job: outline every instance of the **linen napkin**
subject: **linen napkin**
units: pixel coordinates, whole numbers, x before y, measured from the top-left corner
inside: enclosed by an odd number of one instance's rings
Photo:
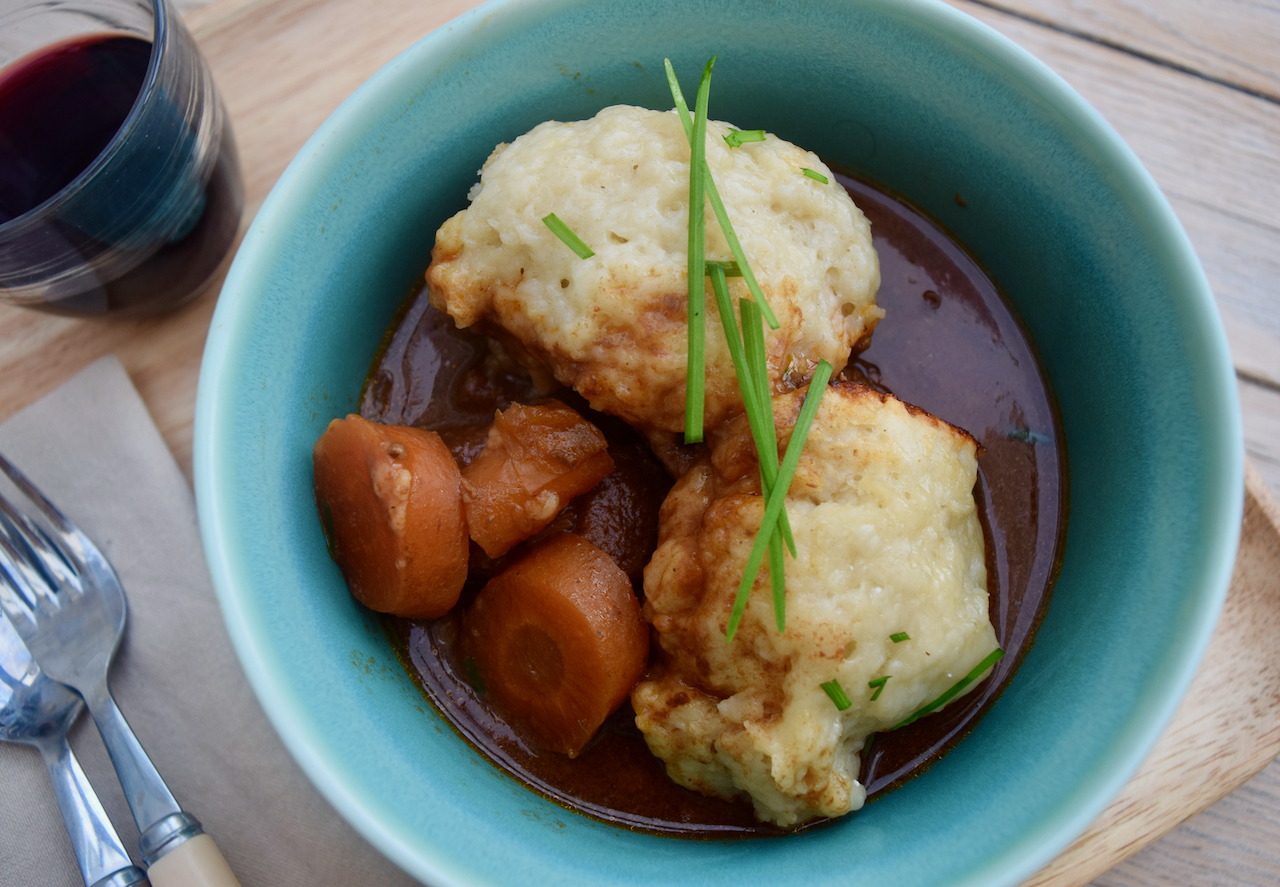
[[[374,884],[395,887],[416,883],[354,832],[316,790],[288,754],[265,717],[234,654],[204,560],[192,492],[122,366],[112,356],[93,363],[65,385],[0,425],[0,450],[93,539],[113,564],[129,597],[127,628],[110,676],[115,699],[181,806],[201,821],[245,887]],[[5,887],[77,887],[83,883],[38,752],[34,748],[0,743],[0,886]],[[72,746],[132,858],[140,864],[135,826],[101,740],[85,712],[72,730]]]

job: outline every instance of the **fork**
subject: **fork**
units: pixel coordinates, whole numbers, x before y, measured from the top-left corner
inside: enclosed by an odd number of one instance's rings
[[[106,673],[124,630],[127,608],[124,591],[110,564],[93,542],[1,454],[0,468],[40,515],[38,519],[18,508],[0,493],[0,607],[22,638],[33,659],[47,675],[80,693],[103,739],[140,832],[139,847],[153,887],[204,885],[208,887],[240,887],[221,853],[195,817],[181,809],[124,718],[109,691]]]
[[[83,702],[73,691],[43,675],[7,619],[0,615],[0,740],[30,745],[38,749],[50,775],[53,787],[86,887],[140,887],[147,884],[145,872],[131,862],[107,816],[67,742],[67,732],[79,713]]]

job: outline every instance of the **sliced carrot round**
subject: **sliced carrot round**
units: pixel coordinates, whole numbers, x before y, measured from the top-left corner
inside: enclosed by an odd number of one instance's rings
[[[332,421],[313,449],[315,498],[330,549],[354,597],[375,611],[413,618],[433,618],[445,614],[457,601],[468,572],[469,542],[462,504],[459,469],[438,434],[420,428],[374,424],[356,415]]]
[[[565,533],[554,537],[489,582],[481,591],[464,618],[465,649],[473,656],[486,688],[500,707],[520,721],[543,747],[575,757],[609,715],[624,701],[646,668],[649,635],[628,578],[606,553],[579,536]]]

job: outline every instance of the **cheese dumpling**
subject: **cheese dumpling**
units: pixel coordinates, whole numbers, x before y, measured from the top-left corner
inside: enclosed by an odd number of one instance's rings
[[[757,462],[744,419],[733,419],[710,437],[709,453],[678,481],[662,507],[659,546],[645,573],[645,618],[653,625],[659,650],[649,674],[632,693],[638,726],[674,781],[710,795],[751,798],[759,819],[790,828],[815,817],[837,817],[862,806],[866,790],[857,782],[860,752],[870,734],[891,728],[954,686],[998,646],[989,618],[983,535],[973,495],[977,444],[967,433],[885,394],[847,382],[826,390],[788,493],[786,508],[798,553],[786,559],[785,632],[776,628],[767,562],[757,579],[733,642],[724,639],[730,611],[763,510]],[[805,392],[796,391],[773,398],[780,450],[784,451]],[[835,680],[852,705],[840,712],[821,685]]]
[[[459,327],[473,327],[499,340],[549,391],[555,381],[574,388],[597,410],[615,414],[648,433],[683,430],[687,347],[689,148],[678,114],[616,105],[583,122],[545,122],[509,144],[499,145],[485,163],[470,206],[447,221],[438,232],[427,279],[431,304],[451,315]],[[817,156],[773,136],[731,147],[724,141],[732,126],[708,121],[707,160],[747,259],[780,324],[765,336],[770,382],[776,394],[805,383],[821,358],[842,368],[853,349],[864,347],[883,312],[874,303],[880,277],[868,221]],[[708,281],[706,307],[706,427],[712,427],[742,409],[736,379]],[[705,205],[707,260],[731,260],[731,253],[709,204]],[[542,221],[552,212],[595,253],[582,259]],[[729,278],[733,304],[749,293],[740,277]],[[806,168],[829,179],[826,184],[805,174]]]

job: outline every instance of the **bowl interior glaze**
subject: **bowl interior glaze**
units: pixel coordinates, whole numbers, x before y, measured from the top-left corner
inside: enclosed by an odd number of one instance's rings
[[[207,554],[234,643],[266,712],[309,776],[357,830],[412,874],[432,885],[529,884],[1013,885],[1044,864],[1099,813],[1155,742],[1199,662],[1228,585],[1238,535],[1243,469],[1238,407],[1227,349],[1204,277],[1182,230],[1148,175],[1100,117],[1052,73],[1014,45],[947,6],[923,0],[721,0],[628,2],[495,0],[423,39],[368,81],[330,117],[284,173],[249,230],[220,297],[200,375],[195,444],[197,494]],[[993,710],[955,751],[920,777],[834,826],[775,841],[693,842],[626,832],[567,811],[528,791],[485,761],[440,719],[404,674],[375,619],[353,602],[326,551],[311,497],[311,445],[331,418],[352,411],[386,326],[427,263],[437,225],[459,208],[491,148],[546,119],[578,119],[616,102],[670,108],[662,58],[670,57],[690,95],[703,64],[716,53],[711,116],[778,134],[902,194],[952,230],[1005,289],[1037,343],[1060,405],[1069,463],[1070,517],[1064,559],[1051,610],[1024,665]]]

